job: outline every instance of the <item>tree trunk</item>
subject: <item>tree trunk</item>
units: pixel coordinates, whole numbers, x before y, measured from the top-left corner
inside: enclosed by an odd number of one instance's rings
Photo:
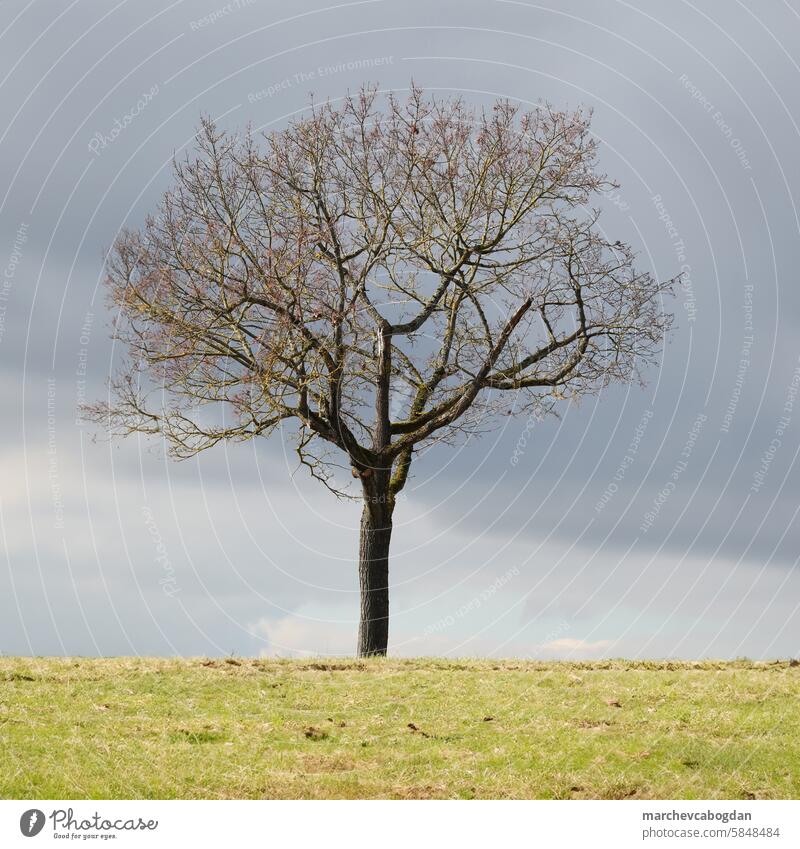
[[[388,562],[392,525],[392,509],[385,494],[373,492],[368,494],[365,490],[365,501],[361,520],[359,556],[360,612],[358,638],[358,657],[386,655],[388,642],[389,602]]]

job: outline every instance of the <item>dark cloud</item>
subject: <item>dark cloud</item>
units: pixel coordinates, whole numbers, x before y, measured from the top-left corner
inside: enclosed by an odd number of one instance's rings
[[[8,1],[0,65],[0,199],[2,302],[0,357],[3,485],[2,516],[6,568],[0,571],[0,651],[49,653],[278,653],[349,650],[356,616],[354,557],[358,509],[337,502],[307,479],[279,441],[216,449],[200,460],[176,465],[142,440],[112,447],[75,423],[77,404],[100,395],[114,360],[101,286],[103,253],[122,226],[138,226],[169,183],[169,162],[190,145],[201,113],[221,117],[223,127],[280,126],[315,98],[338,97],[369,80],[402,90],[410,81],[485,104],[500,94],[520,101],[592,106],[603,166],[622,186],[603,201],[606,232],[635,245],[641,264],[663,278],[685,272],[673,303],[679,323],[646,387],[615,387],[547,422],[504,419],[496,431],[459,448],[437,448],[418,460],[395,530],[393,639],[396,651],[594,656],[604,654],[760,656],[795,653],[798,640],[796,569],[800,405],[794,392],[800,295],[793,283],[798,260],[797,149],[800,121],[797,16],[789,6],[744,4],[719,9],[577,0],[549,9],[520,2],[275,4],[265,2],[81,3],[44,11]]]

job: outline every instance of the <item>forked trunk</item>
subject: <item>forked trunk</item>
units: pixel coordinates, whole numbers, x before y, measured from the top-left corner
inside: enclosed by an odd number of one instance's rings
[[[360,604],[360,618],[358,636],[358,657],[386,655],[388,642],[389,606],[389,582],[388,563],[392,523],[392,509],[384,494],[374,492],[370,495],[366,494],[360,529],[359,564]]]

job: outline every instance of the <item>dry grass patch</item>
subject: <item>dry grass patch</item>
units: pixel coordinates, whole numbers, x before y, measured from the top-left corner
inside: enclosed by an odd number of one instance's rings
[[[13,798],[797,798],[800,790],[800,668],[786,663],[658,663],[650,662],[552,663],[517,661],[376,660],[124,659],[1,659],[0,664],[0,797]]]

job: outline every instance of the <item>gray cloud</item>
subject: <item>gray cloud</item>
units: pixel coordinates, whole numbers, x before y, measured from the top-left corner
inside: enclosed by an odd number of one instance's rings
[[[639,251],[641,264],[662,278],[686,273],[673,304],[679,324],[647,386],[615,387],[545,423],[510,417],[484,438],[455,449],[435,449],[418,461],[394,532],[392,644],[397,653],[512,654],[543,656],[788,655],[798,651],[796,562],[800,404],[793,395],[800,296],[793,282],[798,260],[797,149],[800,120],[797,15],[788,5],[728,4],[630,4],[573,0],[550,9],[522,2],[294,4],[201,2],[108,4],[89,0],[46,12],[10,0],[0,63],[0,105],[7,120],[0,130],[0,274],[4,274],[0,355],[3,490],[0,512],[5,563],[0,570],[0,650],[9,653],[279,653],[348,651],[355,635],[357,506],[339,504],[305,477],[279,441],[216,449],[195,462],[176,464],[142,441],[110,446],[74,422],[79,401],[100,395],[114,359],[101,287],[103,253],[121,226],[138,226],[169,183],[169,159],[189,146],[201,113],[220,117],[224,127],[280,126],[315,98],[340,97],[368,80],[403,90],[412,78],[425,87],[487,103],[496,97],[592,106],[603,166],[622,186],[604,201],[603,226]],[[645,416],[646,425],[631,456],[631,443]]]

